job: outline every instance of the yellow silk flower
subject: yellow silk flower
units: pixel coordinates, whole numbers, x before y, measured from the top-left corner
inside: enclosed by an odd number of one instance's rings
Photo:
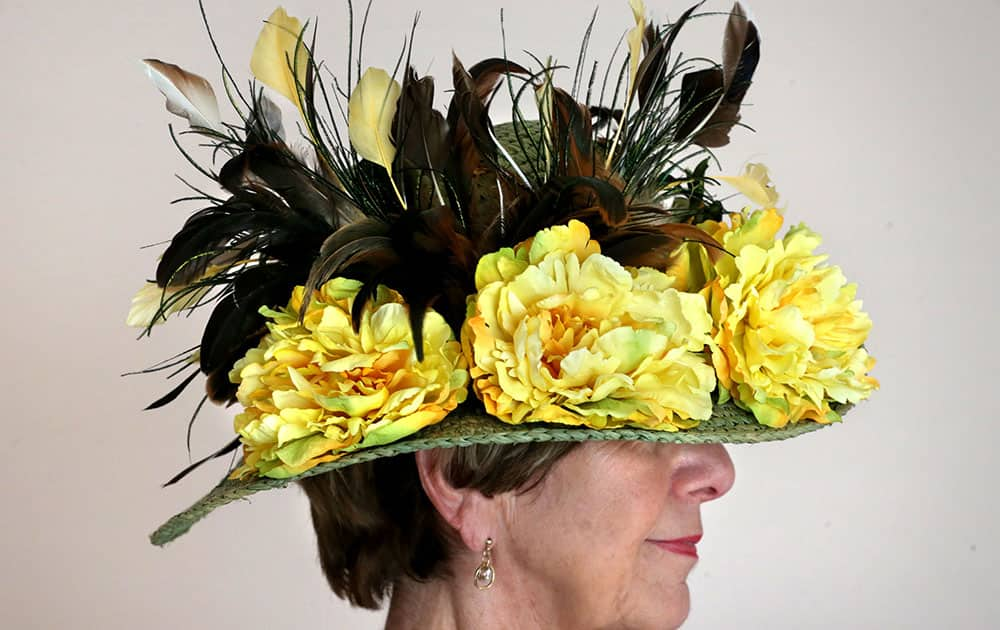
[[[380,286],[375,299],[364,310],[358,332],[354,332],[350,319],[351,306],[361,284],[341,277],[327,282],[312,298],[303,323],[299,325],[298,314],[305,288],[297,286],[286,309],[261,311],[270,318],[268,335],[233,366],[230,381],[240,384],[236,396],[245,409],[235,418],[234,425],[243,443],[244,462],[230,477],[241,478],[255,474],[276,478],[291,477],[352,450],[393,442],[440,420],[466,398],[468,375],[461,347],[445,320],[433,310],[426,313],[423,332],[424,361],[417,361],[405,303],[397,293]]]
[[[760,423],[777,428],[806,419],[824,423],[839,420],[839,415],[831,409],[829,402],[854,403],[868,397],[879,383],[868,374],[875,362],[862,346],[872,325],[869,316],[861,310],[854,284],[848,284],[839,267],[822,264],[826,257],[814,254],[821,237],[801,225],[793,228],[781,239],[775,238],[784,220],[773,207],[748,215],[735,215],[731,230],[721,226],[717,233],[729,255],[722,256],[714,266],[714,277],[703,290],[715,323],[712,357],[718,375],[722,400],[730,393],[737,403],[752,412]]]
[[[694,426],[711,415],[715,375],[703,352],[710,339],[711,322],[702,296],[674,290],[667,274],[647,268],[629,269],[603,255],[584,224],[575,221],[545,230],[514,249],[506,248],[480,259],[475,279],[478,292],[470,301],[470,312],[462,332],[462,343],[469,361],[473,387],[490,414],[508,423],[543,421],[601,428],[626,425],[672,431]]]

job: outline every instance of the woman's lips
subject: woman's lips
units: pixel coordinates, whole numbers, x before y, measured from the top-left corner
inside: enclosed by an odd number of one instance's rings
[[[683,555],[698,558],[696,545],[701,539],[701,535],[696,535],[683,538],[668,540],[650,540],[653,544],[662,549]]]

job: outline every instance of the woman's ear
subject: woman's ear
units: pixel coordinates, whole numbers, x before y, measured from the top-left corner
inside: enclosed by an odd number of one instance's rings
[[[416,451],[415,457],[419,478],[426,494],[443,520],[457,532],[466,546],[473,551],[481,550],[485,538],[498,536],[497,527],[501,526],[502,520],[499,516],[501,495],[490,498],[486,497],[476,489],[454,487],[448,478],[444,466],[444,459],[440,449]]]

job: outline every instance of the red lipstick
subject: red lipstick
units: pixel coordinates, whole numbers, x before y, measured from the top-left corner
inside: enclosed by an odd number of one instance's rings
[[[653,544],[662,549],[683,555],[698,558],[696,544],[702,539],[702,534],[682,538],[669,540],[650,540]]]

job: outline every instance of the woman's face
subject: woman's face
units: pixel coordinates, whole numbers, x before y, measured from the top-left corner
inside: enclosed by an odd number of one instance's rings
[[[542,483],[527,493],[511,496],[504,539],[496,547],[498,581],[504,572],[529,594],[545,616],[555,615],[558,628],[675,628],[689,615],[689,595],[686,579],[697,560],[695,545],[690,542],[668,543],[680,539],[698,539],[702,533],[700,504],[724,495],[735,481],[732,462],[722,445],[689,445],[631,442],[593,442],[581,444],[555,464]]]

